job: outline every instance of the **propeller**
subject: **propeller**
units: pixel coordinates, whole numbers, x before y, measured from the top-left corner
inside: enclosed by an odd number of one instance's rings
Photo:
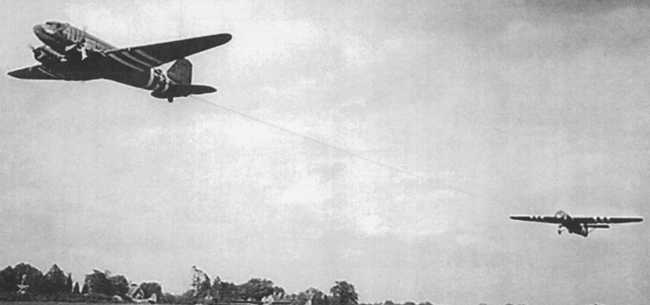
[[[39,60],[44,56],[38,52],[37,53],[37,48],[32,45],[33,44],[29,44],[27,45],[34,55],[35,59]]]

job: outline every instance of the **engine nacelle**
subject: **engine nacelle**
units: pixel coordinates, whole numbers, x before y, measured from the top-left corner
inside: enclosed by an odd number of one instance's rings
[[[34,57],[36,60],[44,64],[51,64],[61,62],[65,60],[65,56],[52,49],[50,46],[45,45],[40,47],[33,49]]]

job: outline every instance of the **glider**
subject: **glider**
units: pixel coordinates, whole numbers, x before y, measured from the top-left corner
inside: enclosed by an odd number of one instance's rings
[[[524,215],[510,216],[512,220],[558,224],[558,234],[560,234],[566,229],[570,233],[577,234],[587,238],[589,233],[596,229],[609,229],[611,224],[616,224],[636,222],[643,222],[643,217],[632,217],[573,217],[561,210],[550,216],[534,216]]]

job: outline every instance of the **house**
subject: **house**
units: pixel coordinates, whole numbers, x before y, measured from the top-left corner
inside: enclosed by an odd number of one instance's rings
[[[131,283],[131,284],[127,293],[127,296],[134,302],[139,304],[140,303],[147,303],[153,304],[157,302],[157,297],[155,293],[152,294],[149,298],[145,298],[146,294],[142,286],[134,283]]]
[[[145,295],[145,293],[141,286],[142,285],[134,284],[136,283],[131,283],[128,291],[127,294],[131,299],[144,299]]]

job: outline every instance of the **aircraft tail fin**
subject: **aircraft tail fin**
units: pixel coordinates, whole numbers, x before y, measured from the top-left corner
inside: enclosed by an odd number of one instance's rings
[[[191,84],[192,74],[192,65],[190,61],[184,58],[175,61],[175,63],[167,70],[167,74],[169,78],[175,82],[175,83],[183,85],[187,85]]]
[[[167,76],[173,83],[168,86],[165,91],[152,91],[151,95],[158,98],[166,98],[171,102],[174,97],[182,97],[197,94],[202,94],[216,92],[216,89],[210,86],[202,85],[191,85],[192,71],[192,65],[190,61],[184,58],[175,61],[173,65],[166,72]]]

